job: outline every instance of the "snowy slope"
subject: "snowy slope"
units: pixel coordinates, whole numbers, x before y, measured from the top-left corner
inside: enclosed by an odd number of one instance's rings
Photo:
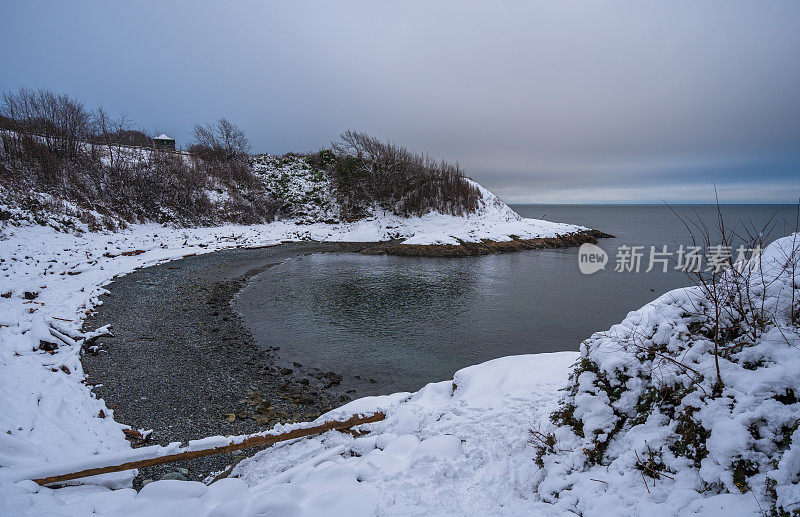
[[[747,328],[721,362],[725,389],[715,397],[703,396],[714,392],[709,340],[696,325],[703,294],[697,288],[671,291],[632,314],[607,332],[598,333],[582,344],[578,366],[566,380],[578,353],[545,354],[504,358],[460,370],[451,381],[430,384],[416,393],[361,399],[331,412],[327,418],[380,409],[388,413],[385,421],[365,426],[371,433],[358,438],[335,432],[270,448],[237,467],[236,477],[207,487],[195,482],[161,481],[150,484],[138,494],[128,488],[132,473],[107,475],[88,485],[52,490],[28,482],[10,483],[16,470],[52,462],[79,461],[89,455],[130,450],[112,411],[85,384],[78,354],[89,337],[79,335],[81,319],[96,305],[104,283],[136,268],[187,255],[230,247],[267,245],[288,239],[377,240],[399,235],[420,243],[447,242],[455,236],[501,238],[550,235],[576,227],[520,218],[487,192],[480,217],[463,218],[435,215],[405,220],[378,217],[350,224],[277,222],[269,225],[182,229],[142,224],[117,233],[70,233],[39,225],[5,225],[0,232],[0,512],[5,514],[130,515],[187,515],[438,514],[650,514],[756,514],[773,506],[793,512],[800,502],[800,401],[800,336],[791,314],[798,304],[797,241],[787,237],[770,245],[748,286],[768,321],[751,340]],[[672,450],[688,424],[680,416],[687,413],[709,433],[702,444],[708,451],[697,464]],[[645,342],[704,376],[701,380],[686,374],[686,368],[638,355]],[[556,444],[543,455],[530,429],[554,434]],[[575,406],[567,422],[551,426],[549,417],[559,407]],[[639,460],[664,474],[657,479],[643,475]],[[675,387],[684,390],[672,406],[664,401]]]
[[[715,288],[721,301],[718,321],[711,291],[700,286],[670,291],[629,316],[606,332],[597,333],[581,344],[581,361],[573,371],[559,411],[554,416],[553,447],[543,449],[539,459],[544,466],[535,477],[537,495],[561,508],[588,513],[640,514],[707,513],[722,515],[800,514],[800,270],[800,233],[773,242],[755,263],[728,271]],[[719,327],[721,387],[717,386],[712,329]]]
[[[360,438],[335,432],[274,447],[241,464],[235,473],[241,477],[222,480],[208,487],[198,482],[158,481],[147,485],[138,495],[132,490],[111,491],[99,486],[72,487],[56,490],[38,489],[26,481],[1,490],[14,497],[11,508],[36,512],[48,506],[54,511],[70,504],[83,515],[96,514],[165,516],[177,512],[183,515],[332,515],[415,514],[426,513],[458,515],[532,512],[549,512],[549,506],[532,499],[533,452],[528,443],[527,432],[530,422],[544,418],[557,402],[557,388],[565,383],[569,365],[578,354],[569,352],[503,358],[460,370],[452,381],[433,383],[414,394],[404,393],[356,400],[319,419],[381,409],[389,414],[385,421],[365,427],[373,432]]]
[[[277,199],[282,200],[281,215],[294,218],[304,223],[323,222],[336,222],[340,220],[338,205],[332,194],[332,185],[324,172],[311,167],[304,157],[293,155],[278,156],[263,154],[252,157],[253,172],[262,180],[268,191]]]
[[[510,241],[511,235],[525,239],[567,234],[588,229],[576,226],[522,218],[492,193],[471,179],[467,180],[480,190],[481,196],[478,211],[465,217],[454,216],[431,212],[423,216],[405,218],[376,209],[370,216],[350,224],[345,234],[338,229],[342,228],[339,210],[330,181],[324,172],[314,169],[302,156],[294,155],[278,156],[258,155],[253,158],[253,169],[265,184],[269,192],[279,199],[284,200],[283,215],[308,227],[306,237],[318,240],[324,239],[366,241],[405,238],[403,244],[458,244],[458,240],[476,242],[486,239],[498,241]],[[335,223],[332,230],[329,224],[320,227],[314,223]]]

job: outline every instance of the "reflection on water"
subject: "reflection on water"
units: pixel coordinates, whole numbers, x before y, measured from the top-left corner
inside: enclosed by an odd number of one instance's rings
[[[379,380],[372,388],[377,393],[417,389],[428,382],[447,379],[459,368],[505,355],[578,349],[580,342],[593,332],[606,329],[663,292],[686,284],[681,272],[613,273],[614,250],[621,244],[651,245],[689,243],[685,229],[670,211],[662,206],[514,206],[523,215],[536,218],[547,212],[549,219],[592,226],[619,236],[599,243],[610,254],[610,268],[587,277],[577,270],[577,249],[529,251],[502,255],[448,259],[328,254],[317,254],[285,262],[257,276],[238,296],[236,306],[261,346],[280,346],[282,360]],[[794,223],[794,207],[742,206],[725,208],[731,219],[742,218],[761,225],[779,210],[779,223],[773,235],[784,235]],[[715,209],[708,207],[678,207],[687,213],[697,209],[704,220],[713,221]]]
[[[415,261],[382,260],[358,255],[338,255],[332,264],[329,260],[320,261],[314,256],[304,266],[309,267],[321,267],[323,271],[334,269],[335,273],[323,294],[310,305],[310,312],[315,322],[330,324],[337,331],[363,335],[368,338],[377,334],[388,336],[409,331],[419,332],[418,328],[434,325],[440,327],[452,324],[453,319],[449,315],[461,312],[470,295],[474,291],[475,271],[466,264],[459,268],[442,269],[425,262]],[[299,296],[304,297],[310,294],[308,290],[302,289]],[[325,282],[324,275],[316,280]]]

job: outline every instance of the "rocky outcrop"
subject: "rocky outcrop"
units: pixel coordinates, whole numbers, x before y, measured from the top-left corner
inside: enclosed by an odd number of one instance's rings
[[[478,242],[470,242],[459,240],[459,244],[437,244],[425,245],[405,244],[395,241],[380,244],[361,250],[362,254],[382,254],[423,257],[452,257],[482,255],[494,253],[506,253],[525,250],[563,248],[579,246],[584,243],[597,243],[597,238],[611,238],[615,236],[596,230],[588,230],[554,237],[543,238],[523,239],[513,235],[509,241],[499,241],[484,239]]]

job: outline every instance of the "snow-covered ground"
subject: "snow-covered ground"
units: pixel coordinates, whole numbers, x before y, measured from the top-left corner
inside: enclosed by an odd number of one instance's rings
[[[225,226],[208,228],[178,229],[155,225],[137,225],[115,233],[63,232],[63,218],[53,218],[46,226],[28,223],[5,224],[0,230],[0,414],[0,474],[29,467],[127,449],[131,447],[122,434],[123,425],[113,421],[113,412],[86,387],[80,360],[81,349],[92,336],[81,335],[80,326],[87,313],[98,304],[103,285],[117,276],[142,267],[196,253],[204,253],[226,248],[271,245],[287,240],[376,241],[402,237],[424,244],[483,239],[510,240],[509,235],[544,237],[579,231],[580,227],[538,220],[522,219],[487,192],[488,202],[479,214],[464,218],[435,214],[406,219],[394,216],[369,218],[353,223],[299,225],[291,220],[253,226]],[[129,486],[131,473],[105,475],[101,481],[111,487]],[[0,505],[16,499],[5,498],[19,488],[0,488]],[[17,208],[2,206],[9,213]]]
[[[112,277],[165,260],[232,247],[269,245],[288,239],[371,241],[400,236],[419,244],[454,242],[454,238],[508,240],[510,235],[541,237],[577,231],[578,227],[520,218],[499,202],[488,202],[480,215],[466,219],[437,215],[408,219],[385,217],[345,224],[298,225],[289,220],[262,226],[177,229],[151,225],[134,226],[119,233],[64,233],[42,225],[4,226],[0,236],[0,515],[223,515],[522,514],[728,514],[757,513],[763,491],[731,492],[724,464],[742,448],[754,446],[746,434],[754,422],[779,414],[782,423],[800,415],[799,403],[770,406],[775,389],[798,385],[800,338],[783,327],[767,332],[758,344],[742,352],[767,360],[768,368],[752,370],[723,363],[724,377],[739,397],[733,412],[721,402],[710,404],[704,417],[712,430],[709,463],[699,470],[679,459],[664,457],[671,476],[643,483],[633,455],[648,446],[658,448],[676,424],[656,413],[616,437],[608,451],[608,462],[589,468],[581,456],[591,445],[559,428],[557,449],[544,457],[545,468],[537,467],[537,449],[530,428],[552,429],[549,416],[565,397],[578,405],[575,415],[590,430],[614,427],[617,404],[603,398],[586,372],[578,376],[575,392],[561,393],[578,352],[507,357],[463,369],[452,380],[430,384],[417,392],[359,399],[320,417],[320,421],[378,409],[388,414],[385,421],[364,426],[370,433],[359,437],[333,432],[272,447],[237,466],[233,477],[211,484],[168,480],[151,483],[138,493],[129,488],[133,472],[104,475],[82,485],[51,489],[15,479],[14,472],[51,463],[77,462],[95,454],[118,453],[131,449],[111,411],[85,385],[79,354],[88,336],[80,335],[80,323]],[[625,329],[677,345],[686,315],[675,303],[697,294],[687,289],[664,295],[611,330],[617,336]],[[800,462],[800,431],[795,431],[786,450],[770,472],[784,508],[797,503]],[[604,371],[636,363],[621,341],[593,346],[610,335],[600,332],[583,344],[580,357],[593,359]],[[767,285],[769,303],[785,322],[794,280],[773,266],[765,273],[781,276]],[[625,371],[631,376],[620,400],[633,407],[651,363]],[[695,342],[685,362],[707,373],[708,343]],[[787,239],[772,245],[765,256],[777,263],[787,247]],[[659,364],[658,376],[678,375]],[[775,459],[775,449],[764,453]]]
[[[800,233],[773,242],[750,264],[738,263],[715,283],[670,291],[636,311],[608,331],[596,333],[581,344],[581,361],[573,370],[554,425],[548,427],[555,445],[542,448],[542,468],[535,476],[537,496],[560,507],[585,513],[647,515],[665,514],[768,515],[800,515],[800,275]],[[715,327],[719,349],[719,371],[715,364]]]
[[[72,515],[92,514],[166,516],[346,515],[401,514],[474,515],[536,513],[553,513],[549,505],[533,500],[533,451],[527,440],[530,422],[546,419],[558,399],[557,389],[565,383],[569,367],[578,353],[567,352],[502,358],[458,371],[453,381],[431,383],[415,394],[403,393],[357,400],[320,417],[320,421],[361,412],[381,409],[387,413],[386,421],[362,426],[372,432],[357,438],[333,431],[317,437],[280,444],[240,464],[234,473],[240,477],[223,479],[207,487],[203,483],[166,480],[150,483],[138,493],[130,489],[112,490],[95,484],[51,490],[28,481],[0,488],[8,509],[35,514],[46,510]]]

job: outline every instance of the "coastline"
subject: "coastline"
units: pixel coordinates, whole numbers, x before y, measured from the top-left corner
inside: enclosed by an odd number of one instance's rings
[[[114,419],[135,429],[154,430],[147,443],[163,444],[214,435],[246,434],[268,429],[279,422],[310,421],[329,410],[360,396],[371,395],[368,383],[363,394],[357,384],[349,381],[347,393],[340,385],[344,372],[324,371],[294,363],[291,368],[279,363],[279,347],[263,350],[256,343],[230,302],[250,278],[283,261],[314,253],[338,252],[406,254],[440,257],[486,254],[487,245],[454,247],[447,245],[416,246],[387,243],[353,243],[295,242],[272,246],[223,250],[140,269],[114,280],[108,287],[110,294],[101,295],[102,304],[84,323],[85,330],[113,324],[114,335],[99,339],[99,355],[84,354],[81,362],[95,393],[114,409]],[[133,484],[138,488],[144,480],[157,479],[182,467],[186,479],[200,479],[246,457],[241,453],[200,458],[178,466],[170,464],[141,470]],[[499,243],[505,251],[573,246],[596,240],[592,234],[563,238],[520,240]]]
[[[138,270],[114,280],[108,287],[110,294],[101,295],[102,305],[85,321],[84,328],[95,328],[112,323],[115,336],[105,336],[98,340],[99,354],[83,354],[82,364],[94,393],[114,409],[114,419],[137,429],[154,430],[147,444],[181,441],[215,435],[244,434],[267,430],[279,422],[308,421],[331,409],[349,401],[354,394],[338,388],[340,373],[304,368],[296,363],[291,369],[276,365],[277,349],[261,350],[229,302],[251,277],[287,259],[321,252],[357,252],[373,243],[293,243],[259,248],[223,250],[215,253],[193,256]],[[141,470],[133,482],[137,489],[145,479],[155,479],[183,468],[186,479],[198,480],[243,458],[243,452],[196,459],[176,465],[165,465]]]
[[[494,253],[509,253],[527,250],[577,247],[584,243],[591,243],[596,244],[598,238],[613,238],[614,236],[598,230],[591,229],[583,231],[565,234],[554,237],[523,239],[511,234],[511,239],[507,241],[501,241],[486,239],[476,242],[471,242],[458,239],[459,244],[406,244],[394,242],[380,243],[376,246],[365,249],[361,253],[370,254],[384,254],[421,257],[455,257],[484,255]]]

